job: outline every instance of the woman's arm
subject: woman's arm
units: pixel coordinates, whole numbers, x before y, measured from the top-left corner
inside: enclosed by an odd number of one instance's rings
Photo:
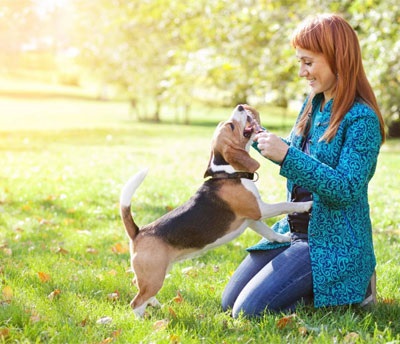
[[[294,147],[290,147],[284,160],[281,166],[280,174],[298,184],[319,195],[322,201],[334,207],[340,207],[348,205],[356,200],[360,192],[369,181],[375,170],[378,155],[381,141],[379,122],[378,119],[371,110],[368,114],[364,113],[351,119],[347,128],[345,140],[342,146],[338,165],[334,168],[306,154],[300,150]]]

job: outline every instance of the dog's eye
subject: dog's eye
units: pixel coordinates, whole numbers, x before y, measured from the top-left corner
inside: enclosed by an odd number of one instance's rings
[[[230,126],[232,131],[234,131],[234,124],[230,122],[229,124]]]

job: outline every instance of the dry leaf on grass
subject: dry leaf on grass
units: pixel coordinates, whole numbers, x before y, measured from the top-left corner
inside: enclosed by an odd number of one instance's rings
[[[13,296],[13,291],[11,287],[9,286],[5,286],[2,291],[3,300],[8,302],[12,300]]]
[[[86,250],[87,253],[92,254],[98,254],[98,250],[94,248],[90,247],[89,246]]]
[[[129,249],[128,245],[124,244],[124,245],[120,243],[116,243],[112,248],[112,252],[119,254],[127,253],[129,250]]]
[[[180,292],[181,291],[177,291],[177,295],[174,297],[173,301],[176,303],[182,303],[184,301],[183,297]]]
[[[107,295],[108,300],[113,301],[115,301],[119,299],[120,297],[120,295],[118,291],[114,291],[114,292]]]
[[[0,328],[0,339],[3,340],[4,340],[9,337],[10,333],[10,330],[7,328]]]
[[[60,254],[65,255],[69,253],[69,251],[61,247],[58,247],[56,251],[57,254]]]
[[[170,338],[170,343],[173,344],[177,344],[181,342],[180,339],[181,338],[177,335],[173,334],[171,334],[169,340]]]
[[[392,305],[396,303],[396,300],[392,298],[383,298],[382,301],[384,304],[388,304]]]
[[[358,342],[358,340],[360,336],[358,333],[354,332],[349,332],[343,339],[343,343],[351,344],[354,343]]]
[[[51,277],[50,275],[44,272],[39,272],[37,273],[39,278],[42,283],[46,283],[46,282],[50,281]]]
[[[12,256],[12,248],[11,250],[5,242],[4,244],[0,244],[0,250],[7,256]]]
[[[279,319],[276,323],[277,328],[279,329],[283,329],[294,324],[295,324],[296,316],[296,314],[290,314],[292,315],[285,316]]]
[[[169,307],[168,310],[169,314],[174,318],[177,318],[176,312],[174,311],[172,307]]]
[[[112,276],[115,276],[119,273],[115,270],[113,269],[109,271],[108,270],[108,274]]]
[[[48,295],[48,299],[51,300],[53,300],[58,297],[61,293],[62,292],[58,289],[56,289]]]
[[[109,324],[112,322],[112,318],[107,316],[105,316],[100,318],[95,322],[98,324],[104,325]]]
[[[167,319],[157,320],[153,325],[153,329],[156,331],[160,331],[166,329],[169,323],[169,320]]]

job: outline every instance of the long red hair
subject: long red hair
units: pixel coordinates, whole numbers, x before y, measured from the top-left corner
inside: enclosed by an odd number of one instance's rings
[[[309,18],[300,24],[292,36],[291,43],[294,48],[298,47],[316,53],[322,53],[326,59],[333,73],[337,75],[337,82],[333,102],[331,119],[327,130],[321,140],[331,141],[338,129],[340,123],[345,115],[350,110],[357,96],[360,98],[375,111],[380,123],[380,129],[383,143],[385,139],[384,121],[381,113],[379,109],[375,95],[365,73],[362,61],[360,45],[356,34],[352,27],[340,16],[333,14],[323,14]],[[312,105],[312,100],[315,94],[311,94],[297,125],[298,134],[304,135],[308,122],[308,114],[310,113]]]

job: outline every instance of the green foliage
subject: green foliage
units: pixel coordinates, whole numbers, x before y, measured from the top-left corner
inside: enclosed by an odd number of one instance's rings
[[[301,99],[306,91],[303,83],[298,81],[296,60],[289,43],[291,34],[295,26],[308,15],[325,12],[336,12],[347,18],[359,35],[366,69],[392,136],[400,136],[400,109],[398,104],[400,85],[400,48],[399,44],[400,6],[397,0],[322,1],[318,0],[284,1],[262,1],[242,0],[231,2],[224,0],[200,1],[162,0],[139,1],[103,0],[96,1],[74,0],[43,3],[31,0],[5,1],[0,6],[0,44],[3,48],[0,58],[3,67],[10,69],[19,67],[21,47],[29,47],[40,51],[65,53],[72,46],[80,52],[77,62],[87,67],[85,74],[65,65],[64,60],[55,55],[51,65],[59,70],[61,81],[71,84],[79,84],[86,74],[107,84],[117,84],[124,96],[134,101],[137,118],[160,121],[164,106],[180,109],[188,123],[192,103],[195,98],[208,103],[230,105],[243,102],[262,103],[268,101],[285,108],[292,99]]]
[[[266,314],[260,319],[233,319],[220,308],[221,293],[231,274],[246,254],[245,248],[259,240],[255,233],[248,231],[238,239],[199,258],[175,265],[159,294],[159,300],[165,305],[160,309],[149,309],[147,318],[140,321],[134,318],[129,303],[135,292],[130,280],[127,241],[118,212],[118,201],[120,189],[129,176],[145,166],[150,168],[149,175],[133,199],[133,211],[139,224],[147,223],[187,200],[202,182],[202,175],[208,161],[210,142],[215,125],[229,116],[230,110],[199,108],[196,112],[195,125],[187,126],[165,123],[161,124],[139,123],[129,120],[126,108],[119,103],[103,103],[54,99],[47,102],[21,99],[15,100],[2,98],[0,142],[0,265],[0,342],[11,343],[284,343],[311,342],[315,343],[354,342],[388,343],[400,341],[399,270],[399,226],[400,220],[397,172],[400,164],[399,155],[400,145],[398,141],[390,141],[383,146],[377,171],[370,188],[375,247],[378,261],[378,306],[369,311],[349,307],[326,309],[300,308],[295,317],[278,314]],[[285,181],[279,175],[277,166],[264,161],[260,170],[259,188],[266,202],[283,201]],[[262,112],[263,124],[275,131],[281,122],[273,109],[265,108]],[[17,117],[8,115],[18,107]],[[36,109],[39,115],[32,115],[29,109]]]
[[[142,2],[130,1],[96,2],[77,1],[76,6],[81,9],[80,22],[84,29],[79,31],[79,40],[85,42],[82,52],[92,51],[88,63],[96,62],[97,68],[101,68],[108,81],[119,82],[132,98],[140,100],[150,95],[157,106],[154,112],[159,117],[160,106],[168,102],[188,106],[194,98],[230,106],[242,102],[263,103],[266,99],[286,108],[290,100],[302,97],[304,85],[296,78],[297,66],[289,42],[291,33],[300,20],[311,14],[330,11],[339,13],[348,19],[359,34],[367,71],[388,124],[399,121],[399,109],[398,102],[400,86],[399,65],[400,58],[399,40],[400,8],[397,0],[345,1],[321,1],[317,0],[289,1],[249,1],[245,0],[230,2],[223,0],[184,2],[180,0],[153,0]]]

